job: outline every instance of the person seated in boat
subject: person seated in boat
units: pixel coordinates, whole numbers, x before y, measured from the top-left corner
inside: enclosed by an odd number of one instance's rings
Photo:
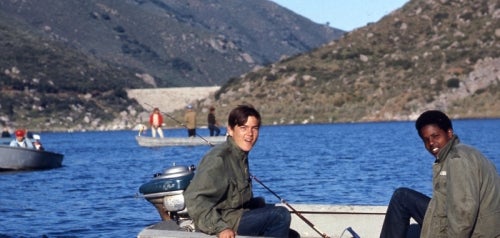
[[[193,109],[193,106],[190,104],[186,106],[186,111],[184,117],[184,119],[188,134],[188,137],[195,137],[196,135],[196,113]]]
[[[43,146],[40,141],[36,140],[37,141],[33,142],[33,144],[35,148],[35,149],[39,150],[43,150],[41,151],[45,150]]]
[[[26,133],[25,130],[19,129],[17,130],[16,130],[14,134],[15,134],[16,138],[10,142],[10,146],[16,147],[29,148],[34,149],[34,147],[33,142],[29,139],[25,137]]]
[[[205,155],[199,163],[196,174],[184,193],[185,201],[188,213],[193,220],[196,230],[212,235],[216,234],[220,238],[233,238],[237,235],[246,236],[288,237],[290,229],[291,215],[287,208],[266,204],[263,198],[253,196],[252,185],[249,170],[248,155],[258,139],[261,122],[261,117],[258,111],[249,105],[239,105],[229,113],[227,131],[229,135],[225,142],[216,146]]]
[[[454,133],[451,121],[442,111],[430,110],[421,114],[415,124],[418,134],[422,140],[425,147],[435,159],[433,167],[433,198],[408,188],[398,188],[393,194],[388,207],[380,236],[382,238],[397,238],[406,237],[409,226],[410,217],[412,218],[421,226],[420,237],[500,237],[500,178],[494,164],[475,148],[460,143],[458,136]]]
[[[41,139],[39,135],[38,134],[34,134],[33,136],[34,142],[33,140],[33,145],[36,150],[43,150],[41,151],[45,150],[41,142]]]
[[[209,113],[207,117],[207,122],[210,136],[219,136],[220,134],[219,124],[215,116],[215,109],[212,105],[209,109]]]
[[[163,117],[161,113],[160,112],[159,108],[156,107],[150,116],[149,121],[151,128],[152,133],[152,137],[156,137],[156,133],[158,133],[159,137],[163,138],[164,137],[162,129],[163,121]]]
[[[145,125],[141,124],[139,125],[138,126],[138,136],[141,136],[146,133],[147,127]]]
[[[10,132],[9,132],[7,127],[4,127],[1,135],[2,138],[10,138],[11,136]]]

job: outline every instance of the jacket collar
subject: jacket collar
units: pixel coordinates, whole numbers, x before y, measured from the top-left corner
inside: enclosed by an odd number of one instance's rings
[[[233,153],[244,160],[247,158],[249,152],[246,152],[240,149],[239,147],[231,136],[228,136],[227,139],[227,141],[230,146],[232,153]]]
[[[457,135],[453,135],[453,136],[450,141],[446,144],[438,154],[436,158],[435,163],[442,163],[448,156],[448,155],[454,146],[460,143],[460,141]]]

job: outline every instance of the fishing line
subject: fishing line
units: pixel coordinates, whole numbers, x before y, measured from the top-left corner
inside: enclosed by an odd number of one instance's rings
[[[282,198],[268,187],[263,183],[255,176],[251,175],[250,177],[252,178],[275,196],[284,204],[289,208],[300,218],[323,238],[330,238],[329,236],[317,229],[315,225],[306,218],[298,211],[295,209],[288,203]]]
[[[162,112],[162,113],[182,126],[187,129],[189,129],[188,127],[181,122],[176,119],[172,116],[167,113]],[[196,132],[195,134],[203,140],[209,145],[212,147],[216,146],[213,144],[205,138],[200,135]],[[143,103],[148,106],[152,109],[156,108],[155,107],[147,103]]]

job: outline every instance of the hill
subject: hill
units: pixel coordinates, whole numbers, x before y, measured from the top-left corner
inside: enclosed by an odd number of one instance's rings
[[[144,110],[134,101],[129,99],[123,85],[131,87],[142,87],[147,86],[131,70],[121,69],[115,65],[90,57],[61,45],[7,25],[0,14],[0,46],[2,54],[0,58],[1,71],[0,76],[0,122],[11,127],[25,127],[35,130],[59,130],[72,129],[83,130],[89,128],[95,128],[104,129],[107,123],[116,119],[126,122],[125,118],[135,116],[137,112]]]
[[[11,127],[27,127],[33,130],[101,130],[128,128],[142,121],[138,115],[145,110],[135,100],[128,97],[127,89],[190,86],[221,85],[230,78],[284,57],[311,50],[340,36],[343,32],[327,26],[316,24],[267,0],[246,1],[242,0],[190,1],[170,1],[142,0],[120,1],[90,0],[86,1],[70,0],[42,0],[38,1],[0,1],[0,70],[0,122]]]
[[[104,0],[64,0],[40,0],[36,1],[0,1],[0,13],[5,16],[4,23],[11,26],[24,25],[23,30],[59,42],[63,42],[69,47],[85,54],[119,66],[132,69],[138,73],[146,75],[145,81],[153,87],[206,86],[223,85],[229,78],[238,76],[257,66],[265,65],[278,61],[280,57],[293,55],[311,50],[341,36],[345,32],[323,25],[317,24],[267,0],[219,0],[207,2],[203,0],[173,0],[169,1],[147,0],[114,1]]]
[[[353,31],[323,47],[275,63],[268,67],[252,71],[225,84],[207,103],[201,102],[201,107],[207,107],[215,101],[221,115],[237,104],[250,103],[260,109],[267,123],[275,124],[407,120],[413,120],[426,109],[441,109],[454,118],[500,118],[499,82],[500,78],[500,4],[497,0],[445,1],[424,1],[412,0],[401,8],[384,17],[378,22]]]
[[[231,78],[212,95],[204,99],[196,99],[191,102],[199,112],[200,121],[204,121],[208,106],[216,106],[218,118],[225,118],[229,110],[237,104],[251,103],[261,111],[265,124],[312,123],[413,120],[425,109],[441,109],[454,118],[500,118],[499,82],[500,78],[500,4],[494,0],[451,1],[424,1],[412,0],[402,7],[378,21],[344,35],[339,39],[306,52],[285,57],[270,65],[255,67],[240,76]],[[0,45],[5,56],[1,58],[2,73],[0,102],[1,120],[19,125],[38,125],[46,129],[112,129],[129,128],[141,121],[144,112],[137,102],[128,96],[125,89],[136,88],[147,88],[157,82],[155,78],[131,68],[82,51],[77,46],[47,38],[42,34],[32,34],[29,24],[8,24],[13,20],[3,18],[0,22]],[[183,109],[169,114],[182,119]],[[134,1],[138,4],[143,4],[161,3],[158,1]],[[93,5],[97,1],[87,1]]]

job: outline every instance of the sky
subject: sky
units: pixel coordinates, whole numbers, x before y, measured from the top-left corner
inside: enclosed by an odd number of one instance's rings
[[[356,28],[362,27],[371,22],[376,22],[382,18],[382,17],[399,8],[410,0],[271,0],[274,2],[288,9],[313,21],[320,24],[324,24],[328,22],[331,27],[346,31],[350,31]]]

